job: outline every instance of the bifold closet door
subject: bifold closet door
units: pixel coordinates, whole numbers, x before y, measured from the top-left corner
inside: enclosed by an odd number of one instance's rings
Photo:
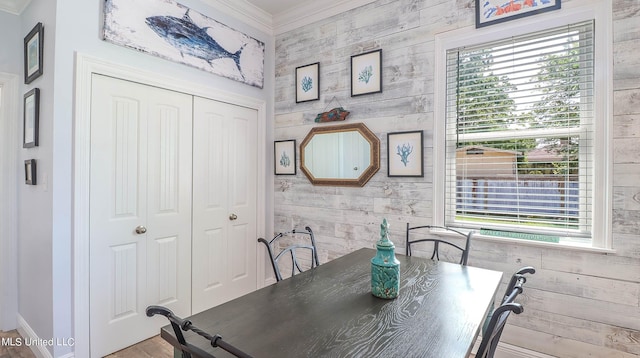
[[[202,98],[194,97],[193,144],[194,148],[193,189],[193,210],[192,315],[255,290],[257,286],[256,255],[257,136],[257,114],[256,110]]]
[[[167,319],[146,317],[145,310],[148,305],[156,304],[166,306],[179,316],[188,316],[191,312],[192,127],[193,96],[94,74],[92,79],[91,132],[90,223],[90,315],[91,356],[100,357],[157,334],[161,326],[168,324]]]

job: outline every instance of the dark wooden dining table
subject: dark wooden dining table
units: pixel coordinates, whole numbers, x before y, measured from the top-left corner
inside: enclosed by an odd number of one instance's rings
[[[401,268],[400,296],[391,300],[377,298],[371,294],[370,261],[376,250],[364,248],[358,250],[320,266],[187,318],[197,327],[211,334],[220,334],[224,340],[256,358],[311,357],[406,357],[461,358],[469,356],[502,277],[501,272],[422,258],[397,255]],[[188,332],[184,334],[188,342],[217,357],[229,357],[228,353],[218,348],[211,347],[208,341],[192,332]],[[161,329],[161,337],[173,345],[180,347],[169,324]]]

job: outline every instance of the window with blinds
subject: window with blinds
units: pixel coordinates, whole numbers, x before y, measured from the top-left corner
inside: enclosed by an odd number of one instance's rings
[[[448,49],[446,59],[446,169],[445,225],[480,229],[482,234],[557,241],[560,237],[578,242],[591,237],[594,157],[594,21],[588,21],[471,47]]]

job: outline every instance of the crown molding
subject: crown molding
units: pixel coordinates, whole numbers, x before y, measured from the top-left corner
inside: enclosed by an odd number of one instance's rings
[[[273,17],[267,12],[244,0],[203,0],[203,2],[212,7],[238,19],[249,25],[254,27],[259,30],[273,36]]]
[[[267,12],[245,0],[202,0],[208,5],[266,33],[272,35],[278,35],[295,29],[353,9],[373,2],[376,0],[342,0],[320,1],[307,1],[284,12],[273,16]]]
[[[339,14],[373,2],[376,0],[336,0],[334,1],[313,1],[304,3],[298,6],[294,7],[287,11],[274,16],[274,35],[278,35],[295,29]]]
[[[0,11],[7,12],[16,15],[20,15],[32,0],[0,0]]]

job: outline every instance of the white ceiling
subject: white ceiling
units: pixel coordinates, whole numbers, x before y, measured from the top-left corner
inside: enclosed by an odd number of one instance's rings
[[[313,2],[317,0],[246,0],[250,3],[270,14],[275,17],[295,7],[302,6]],[[335,3],[335,0],[324,0],[325,4],[334,1]]]
[[[282,33],[305,25],[369,3],[375,0],[202,0],[202,1],[267,33],[276,34]],[[31,0],[0,0],[0,10],[18,15],[24,10]]]
[[[316,0],[247,0],[247,1],[271,15],[275,16],[294,7],[315,1]],[[16,14],[19,14],[31,0],[0,0],[0,10]],[[325,0],[325,4],[330,3],[335,0]]]

